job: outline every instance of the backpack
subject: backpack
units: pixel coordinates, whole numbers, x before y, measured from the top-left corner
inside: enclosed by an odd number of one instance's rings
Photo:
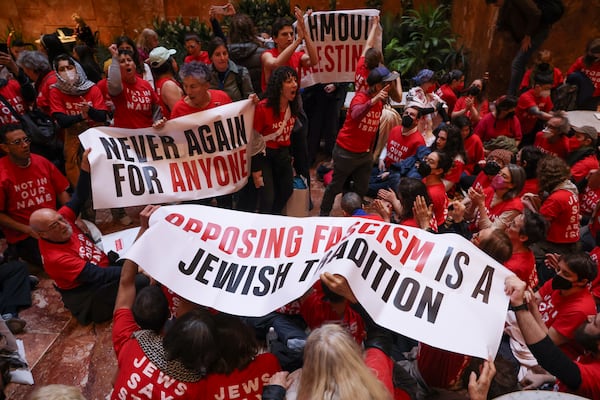
[[[562,0],[535,0],[536,5],[541,11],[541,21],[542,23],[550,25],[558,21],[563,15],[565,11],[565,7]]]

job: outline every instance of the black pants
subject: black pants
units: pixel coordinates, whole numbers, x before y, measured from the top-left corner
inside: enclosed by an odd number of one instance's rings
[[[21,309],[27,308],[31,306],[31,291],[27,266],[24,262],[14,260],[0,264],[0,314],[12,313],[16,313]]]
[[[260,203],[259,209],[261,213],[280,215],[293,191],[293,171],[289,149],[288,147],[282,147],[278,149],[266,149],[266,158],[263,167],[263,172],[264,186],[261,190]]]

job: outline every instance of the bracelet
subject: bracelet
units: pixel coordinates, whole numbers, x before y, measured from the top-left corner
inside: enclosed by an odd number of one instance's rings
[[[526,303],[522,303],[522,304],[517,306],[509,305],[509,310],[514,312],[523,311],[528,311],[528,304]]]

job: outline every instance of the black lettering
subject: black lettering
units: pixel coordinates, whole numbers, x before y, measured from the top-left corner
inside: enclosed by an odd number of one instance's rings
[[[204,275],[205,275],[207,271],[213,271],[214,269],[212,265],[213,262],[218,262],[219,258],[212,254],[208,254],[201,267],[195,279],[200,282],[204,284],[209,284],[208,280],[204,279]],[[201,253],[204,253],[203,249]]]
[[[371,285],[371,288],[376,291],[386,271],[388,271],[392,269],[391,265],[387,263],[384,259],[380,258],[379,260],[380,264],[380,266],[373,281]]]
[[[332,13],[328,14],[320,14],[320,28],[321,26],[320,35],[320,40],[321,42],[325,41],[325,36],[331,34],[331,40],[334,41],[336,40],[335,19],[335,14]]]
[[[368,260],[365,264],[361,273],[362,278],[366,280],[374,262],[378,255],[375,251],[372,251],[369,256]]]
[[[353,41],[358,41],[362,39],[363,24],[363,20],[362,16],[354,14],[352,15],[351,16],[350,31],[350,35]]]
[[[196,253],[192,261],[188,267],[185,266],[185,262],[181,261],[179,263],[178,268],[182,273],[186,275],[190,275],[193,273],[204,253],[204,249],[199,249]],[[208,282],[204,282],[202,283],[206,283]]]
[[[128,165],[128,173],[130,189],[132,194],[138,196],[144,194],[144,186],[143,181],[142,174],[138,167],[134,165]]]
[[[338,15],[338,32],[339,38],[338,36],[339,41],[347,41],[348,39],[349,33],[349,29],[348,24],[349,26],[348,14],[345,14],[341,13],[336,15]]]
[[[201,155],[202,154],[202,150],[199,142],[198,139],[192,130],[185,130],[184,133],[187,142],[188,148],[188,153],[190,157],[196,154]]]
[[[495,270],[491,266],[486,266],[481,277],[480,278],[472,294],[472,296],[475,300],[479,295],[483,295],[482,301],[486,304],[488,304],[492,281]]]
[[[427,321],[431,323],[435,323],[443,297],[444,297],[443,293],[439,292],[436,295],[435,300],[433,300],[433,289],[429,287],[425,287],[424,292],[419,303],[415,316],[422,318],[423,314],[427,307]]]
[[[452,289],[456,289],[460,287],[462,283],[463,279],[463,272],[460,263],[460,261],[464,259],[464,266],[468,266],[469,261],[470,259],[468,253],[462,252],[458,252],[454,260],[454,267],[457,273],[456,283],[452,283],[451,278],[453,277],[449,274],[446,278],[445,282],[448,287]]]
[[[123,138],[117,138],[121,146],[121,147],[123,154],[124,160],[131,162],[135,162],[134,158],[129,155],[128,152],[131,148],[127,143],[127,142],[129,138],[125,137],[121,137]]]
[[[313,259],[315,260],[307,260],[305,261],[306,265],[302,274],[301,275],[299,282],[304,282],[306,279],[313,266],[320,260],[317,259]]]
[[[450,257],[453,251],[453,247],[448,247],[444,256],[441,264],[439,269],[438,270],[434,279],[439,282],[440,281],[442,277]]]
[[[382,296],[382,301],[387,302],[392,292],[394,287],[396,284],[398,280],[400,275],[399,272],[398,272],[394,270],[391,278],[388,282],[387,286]]]
[[[219,121],[216,121],[214,125],[215,129],[215,135],[217,139],[218,148],[220,152],[224,150],[224,149],[231,150],[232,148],[230,143],[226,135],[224,127],[222,121],[218,120]]]
[[[355,263],[356,267],[360,268],[364,260],[369,249],[366,239],[358,238],[354,242],[351,248],[347,257],[349,259]]]
[[[159,147],[158,143],[155,143],[156,136],[151,135],[147,135],[147,140],[149,148],[153,158],[153,160],[161,160],[164,158],[156,153],[156,149]]]
[[[174,138],[170,136],[159,136],[162,143],[164,149],[165,157],[168,159],[176,158],[180,158],[180,157],[177,146],[174,141]]]
[[[210,154],[215,152],[216,148],[214,138],[208,125],[203,125],[198,128],[198,131],[203,148],[204,152]]]
[[[132,143],[135,152],[138,160],[138,162],[147,162],[147,157],[146,148],[144,144],[144,136],[140,135],[138,136],[131,136],[130,139]]]
[[[288,273],[292,265],[292,263],[287,263],[286,265],[280,264],[276,273],[275,278],[273,281],[272,289],[272,293],[273,293],[278,289],[282,288]]]
[[[109,160],[113,159],[113,154],[116,159],[121,160],[123,160],[119,151],[119,147],[115,139],[113,138],[107,138],[101,137],[99,138],[105,150],[107,159]]]
[[[113,167],[113,172],[115,184],[116,195],[117,197],[121,197],[123,196],[121,184],[120,183],[125,181],[125,178],[121,176],[119,172],[120,170],[125,168],[125,164],[114,164]]]
[[[236,148],[237,147],[247,144],[248,142],[247,136],[246,133],[246,127],[244,121],[244,116],[243,115],[234,117],[235,123],[235,130],[237,138]],[[232,127],[230,129],[233,131]],[[229,124],[230,120],[228,120]]]
[[[412,307],[414,303],[420,287],[419,282],[412,278],[405,278],[401,283],[399,288],[394,299],[394,306],[402,311],[409,311]],[[405,300],[404,300],[407,290],[411,290]]]
[[[241,293],[245,295],[247,295],[249,291],[257,266],[251,266],[247,277],[246,282],[243,288]]]
[[[273,266],[266,266],[260,269],[259,276],[259,280],[263,285],[263,291],[256,285],[253,290],[253,294],[257,296],[262,296],[266,295],[269,291],[270,287],[270,282],[266,274],[272,275],[276,272]]]
[[[234,263],[229,264],[225,261],[221,261],[221,264],[217,273],[213,286],[217,288],[222,289],[227,282],[226,292],[235,293],[245,273],[247,266],[242,266],[240,271],[238,274],[238,264]]]
[[[162,187],[160,180],[158,178],[158,173],[155,167],[151,166],[144,166],[143,168],[144,176],[146,184],[149,188],[149,193],[154,195],[155,191],[155,184],[158,193],[164,193]]]

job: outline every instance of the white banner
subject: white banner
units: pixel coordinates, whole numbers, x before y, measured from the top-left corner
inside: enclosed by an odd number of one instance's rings
[[[126,129],[106,127],[90,128],[79,136],[84,148],[91,148],[90,158],[94,207],[98,209],[163,203],[214,197],[238,191],[246,184],[249,173],[250,159],[247,155],[247,145],[251,138],[255,106],[249,99],[169,120],[160,131],[151,127],[140,129]]]
[[[154,278],[182,296],[194,302],[236,315],[262,316],[296,299],[306,292],[324,271],[345,275],[358,299],[378,324],[428,344],[455,352],[484,358],[497,353],[507,311],[508,299],[504,292],[504,279],[512,273],[460,236],[452,234],[434,235],[419,229],[360,218],[299,218],[254,214],[194,205],[160,207],[151,217],[150,228],[132,247],[126,256],[137,263]]]
[[[379,15],[379,10],[373,9],[364,9],[362,10],[352,10],[317,12],[305,17],[305,25],[310,36],[316,47],[319,59],[318,65],[302,70],[301,87],[307,87],[320,83],[354,82],[355,73],[358,60],[364,48],[374,16]],[[381,49],[381,35],[376,40],[376,48]]]

